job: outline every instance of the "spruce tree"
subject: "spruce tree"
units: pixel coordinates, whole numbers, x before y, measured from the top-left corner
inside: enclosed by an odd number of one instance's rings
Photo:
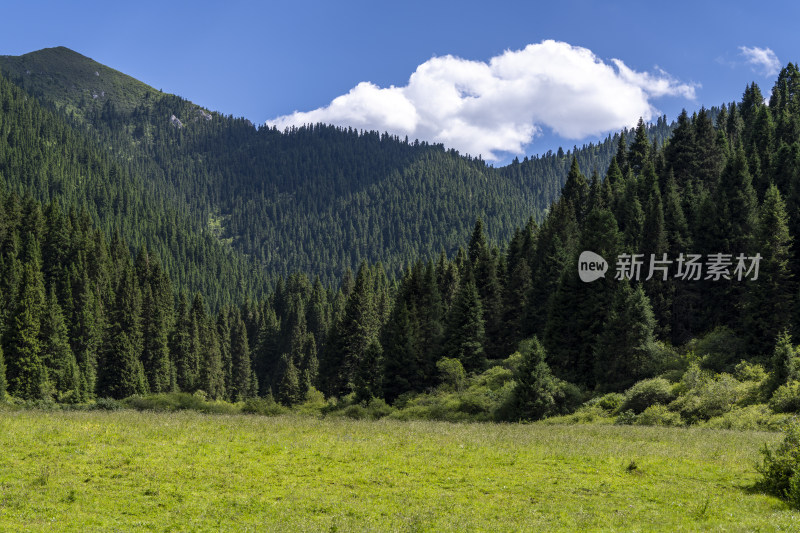
[[[411,391],[419,391],[427,376],[422,373],[419,364],[420,356],[417,350],[418,345],[416,323],[411,320],[409,309],[405,301],[398,300],[390,318],[382,330],[381,343],[383,350],[383,366],[382,373],[384,377],[382,384],[384,398],[390,403],[403,393]]]
[[[70,402],[80,401],[80,376],[76,359],[70,347],[67,328],[62,312],[57,300],[54,287],[51,287],[41,322],[41,334],[42,360],[47,370],[49,384],[53,387],[59,401]]]
[[[573,157],[570,169],[567,176],[565,184],[562,190],[562,196],[564,200],[572,205],[577,220],[580,224],[587,212],[589,197],[589,184],[586,178],[582,173],[579,167],[577,159]]]
[[[40,329],[44,303],[44,291],[37,260],[25,264],[19,293],[20,299],[16,307],[16,312],[6,333],[8,337],[6,361],[7,367],[8,392],[13,396],[25,399],[41,399],[46,392],[47,374],[41,356]]]
[[[232,363],[232,385],[231,396],[234,401],[242,401],[251,397],[252,387],[252,377],[251,357],[247,334],[246,326],[238,311],[234,316],[232,321],[230,347]]]
[[[647,127],[641,117],[636,127],[634,140],[630,147],[628,154],[628,161],[630,166],[630,170],[637,176],[643,171],[645,164],[650,159],[651,144],[647,134]]]
[[[639,284],[635,289],[626,281],[618,283],[611,309],[593,348],[595,356],[595,384],[601,390],[622,391],[647,375],[647,371],[654,366],[649,359],[653,346],[653,334],[655,322],[648,298]]]
[[[485,349],[486,342],[482,306],[475,282],[471,279],[467,279],[463,284],[448,314],[444,345],[443,356],[458,359],[466,371],[479,373],[484,370],[486,358]]]
[[[0,401],[4,401],[6,398],[7,384],[5,359],[1,343],[0,346]]]
[[[784,203],[780,193],[775,185],[771,185],[766,192],[760,211],[757,236],[758,248],[761,258],[757,280],[750,280],[741,282],[747,284],[746,300],[743,321],[751,349],[753,354],[765,354],[772,346],[777,335],[791,326],[791,318],[797,289],[789,265],[792,238],[788,229],[788,219]]]
[[[514,420],[538,420],[552,413],[556,408],[559,384],[547,365],[545,349],[536,337],[520,343],[519,350],[522,356],[522,361],[514,375],[515,383],[512,399],[512,414]]]

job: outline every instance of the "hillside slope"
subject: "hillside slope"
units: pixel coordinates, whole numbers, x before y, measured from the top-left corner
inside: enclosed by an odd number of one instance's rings
[[[160,194],[187,208],[195,232],[209,231],[221,241],[254,260],[271,280],[300,270],[335,285],[347,269],[355,269],[360,261],[383,262],[389,272],[397,272],[416,257],[431,257],[444,250],[449,256],[467,238],[477,217],[484,219],[490,240],[504,243],[530,216],[540,219],[563,185],[573,154],[585,168],[604,172],[615,150],[618,137],[609,137],[601,144],[535,158],[497,169],[437,145],[405,141],[392,136],[317,125],[283,132],[264,127],[255,128],[249,121],[213,113],[181,98],[163,93],[61,46],[15,57],[0,55],[0,68],[15,82],[91,135],[127,173],[155,184]]]

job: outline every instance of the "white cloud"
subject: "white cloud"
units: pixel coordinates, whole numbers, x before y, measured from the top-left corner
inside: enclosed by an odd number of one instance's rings
[[[740,46],[739,48],[747,63],[751,65],[754,70],[756,69],[766,76],[772,76],[779,73],[781,65],[775,53],[769,48],[750,47]]]
[[[659,68],[655,73],[636,72],[617,59],[612,60],[613,66],[597,58],[589,49],[549,40],[514,51],[506,51],[487,62],[466,60],[452,56],[435,57],[418,66],[405,86],[382,88],[368,82],[362,82],[346,94],[335,98],[328,106],[305,112],[296,112],[267,121],[268,125],[281,129],[320,122],[392,133],[437,143],[489,160],[497,160],[502,152],[518,154],[546,126],[562,137],[577,140],[634,125],[641,116],[648,121],[659,113],[649,100],[665,96],[676,96],[694,100],[696,85],[681,83]]]

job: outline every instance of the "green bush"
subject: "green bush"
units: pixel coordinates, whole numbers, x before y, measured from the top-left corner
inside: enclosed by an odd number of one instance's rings
[[[625,402],[620,406],[619,411],[625,411],[630,410],[637,414],[641,413],[650,406],[658,404],[666,405],[674,400],[673,386],[664,378],[654,378],[641,381],[633,385],[625,394]]]
[[[615,425],[630,425],[635,423],[637,416],[635,412],[631,409],[629,409],[624,411],[620,412],[615,421]]]
[[[679,414],[671,411],[665,406],[660,404],[656,404],[645,409],[642,413],[638,415],[633,423],[636,425],[657,426],[678,426],[685,425]]]
[[[92,409],[95,410],[116,411],[121,409],[125,406],[119,401],[114,399],[108,398],[98,398],[91,406]]]
[[[393,412],[393,408],[386,403],[383,399],[379,398],[374,398],[367,404],[367,413],[370,418],[376,420],[384,417],[389,415]]]
[[[273,397],[270,395],[265,398],[250,398],[245,401],[241,409],[242,413],[269,416],[275,416],[287,412],[287,409],[274,401]]]
[[[460,391],[465,387],[467,378],[466,373],[461,362],[457,359],[445,357],[442,357],[436,364],[437,369],[442,379],[443,386],[450,390]]]
[[[787,500],[795,508],[800,509],[800,422],[795,420],[784,428],[784,440],[775,450],[771,449],[765,444],[762,450],[763,462],[757,466],[758,472],[762,475],[762,479],[758,482],[758,487],[768,493]]]
[[[679,412],[682,418],[690,423],[721,416],[730,410],[748,394],[748,387],[737,380],[733,376],[724,373],[715,376],[703,371],[696,372],[691,368],[685,375],[678,389],[682,392],[681,396],[670,405],[671,410]]]
[[[692,344],[696,354],[701,357],[701,367],[717,372],[733,372],[737,363],[746,357],[744,342],[727,327],[722,326],[716,328]]]
[[[769,402],[769,405],[775,413],[791,413],[800,411],[800,381],[792,380],[785,384],[780,386],[774,393]]]
[[[221,414],[233,414],[241,412],[240,408],[235,405],[222,401],[207,401],[203,399],[204,394],[174,393],[162,393],[143,396],[132,396],[122,401],[123,405],[139,410],[166,411],[193,410],[206,413]]]
[[[620,393],[609,393],[588,401],[586,405],[592,406],[596,406],[610,413],[617,412],[623,404],[625,400],[625,396]]]
[[[342,412],[343,415],[349,418],[359,420],[368,418],[368,414],[365,408],[359,404],[354,404],[346,407]]]
[[[611,424],[613,420],[608,411],[596,405],[586,404],[571,414],[545,418],[541,423],[548,424]]]
[[[774,414],[772,410],[765,404],[755,404],[742,407],[735,407],[730,411],[721,416],[715,417],[702,424],[705,427],[716,429],[723,429],[744,431],[748,430],[775,431],[784,426],[789,417],[784,414]]]

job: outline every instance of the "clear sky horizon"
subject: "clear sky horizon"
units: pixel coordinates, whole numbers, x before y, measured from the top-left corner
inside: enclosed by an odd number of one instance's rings
[[[0,55],[17,55],[52,46],[65,46],[164,91],[174,93],[212,110],[280,126],[317,120],[420,137],[502,164],[512,159],[594,141],[643,115],[653,121],[662,113],[673,121],[683,108],[692,111],[739,99],[746,85],[754,80],[768,96],[780,66],[800,60],[800,35],[795,28],[800,5],[786,2],[777,7],[740,2],[509,2],[409,2],[389,4],[361,1],[229,2],[223,5],[209,2],[68,3],[31,1],[3,7]]]

